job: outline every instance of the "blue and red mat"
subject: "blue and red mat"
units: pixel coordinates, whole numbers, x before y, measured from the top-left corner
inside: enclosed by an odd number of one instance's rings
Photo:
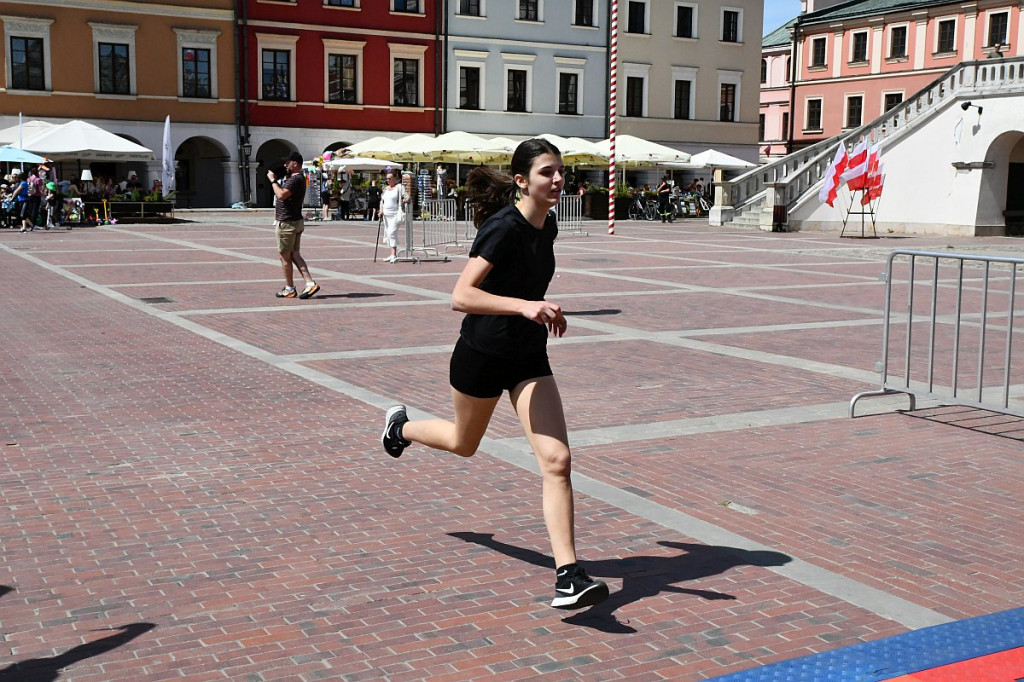
[[[768,665],[715,678],[715,682],[1024,682],[1024,607],[1003,612],[922,629],[883,639]]]

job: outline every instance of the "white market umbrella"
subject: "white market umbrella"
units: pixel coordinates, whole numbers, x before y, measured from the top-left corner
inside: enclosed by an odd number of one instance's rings
[[[688,169],[714,169],[737,170],[753,168],[758,165],[713,149],[709,149],[692,156],[689,161],[683,164],[666,164],[666,167]]]
[[[549,141],[560,150],[563,162],[567,165],[608,166],[608,153],[600,149],[597,144],[578,137],[571,137],[567,138],[549,133],[545,133],[538,136]]]
[[[669,163],[681,163],[690,161],[690,155],[686,153],[673,148],[630,135],[616,135],[616,167],[629,167],[634,168],[659,166]],[[594,144],[607,160],[610,156],[610,140],[606,139]]]
[[[20,125],[16,125],[0,130],[0,145],[12,145],[17,146],[19,142],[55,125],[41,120],[31,120]]]
[[[155,158],[151,150],[96,126],[80,120],[76,120],[44,130],[24,140],[22,145],[24,149],[45,155],[55,161],[80,160],[115,161],[151,160]]]
[[[346,156],[344,157],[335,157],[330,160],[323,163],[324,169],[346,172],[375,171],[382,171],[389,167],[396,170],[402,170],[402,164],[391,160],[355,156],[351,157]]]
[[[491,144],[490,140],[462,131],[454,131],[434,137],[413,134],[395,141],[394,148],[397,158],[412,161],[443,162],[460,164],[465,163],[478,164],[492,162],[509,157],[512,155],[503,148]]]
[[[343,158],[348,156],[368,158],[388,158],[392,151],[395,140],[382,136],[376,136],[360,142],[355,143],[343,149],[338,152]]]

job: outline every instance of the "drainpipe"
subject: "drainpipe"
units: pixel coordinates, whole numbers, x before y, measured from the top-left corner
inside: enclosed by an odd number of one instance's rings
[[[790,104],[789,130],[787,131],[786,148],[787,155],[793,152],[793,141],[795,126],[795,99],[796,77],[798,69],[798,42],[800,30],[800,20],[799,17],[793,27],[793,35],[791,47],[790,82]]]
[[[441,41],[441,22],[442,8],[439,3],[435,3],[435,25],[434,29],[435,37],[434,41],[435,57],[434,110],[434,135],[439,135],[442,131],[441,95],[443,75],[442,68]]]
[[[441,32],[443,40],[443,48],[441,56],[442,74],[441,100],[442,108],[442,132],[448,132],[447,122],[448,114],[448,91],[447,87],[448,81],[448,49],[449,43],[448,12],[449,0],[444,0],[443,5],[443,12],[441,16]]]
[[[246,201],[246,172],[243,146],[244,140],[242,128],[241,78],[240,69],[235,68],[235,103],[236,149],[238,157],[241,186],[241,201]],[[239,20],[240,8],[246,0],[236,0],[234,11],[233,41],[234,45],[235,63],[240,64]]]

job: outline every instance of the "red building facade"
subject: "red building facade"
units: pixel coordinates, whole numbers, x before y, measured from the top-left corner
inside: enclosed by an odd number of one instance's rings
[[[440,91],[441,17],[438,13],[439,0],[239,0],[238,20],[239,80],[239,156],[243,161],[243,176],[253,178],[258,204],[270,199],[262,180],[263,170],[288,152],[297,150],[308,156],[347,145],[372,135],[361,131],[418,132],[430,134],[441,131]],[[255,152],[255,173],[251,175],[249,154]]]

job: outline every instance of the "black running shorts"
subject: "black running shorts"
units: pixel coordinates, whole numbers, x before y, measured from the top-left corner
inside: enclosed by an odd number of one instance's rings
[[[450,366],[450,385],[460,392],[473,397],[485,399],[499,397],[504,390],[512,390],[523,381],[553,375],[546,353],[525,358],[499,358],[481,353],[469,347],[460,336],[451,357]]]

